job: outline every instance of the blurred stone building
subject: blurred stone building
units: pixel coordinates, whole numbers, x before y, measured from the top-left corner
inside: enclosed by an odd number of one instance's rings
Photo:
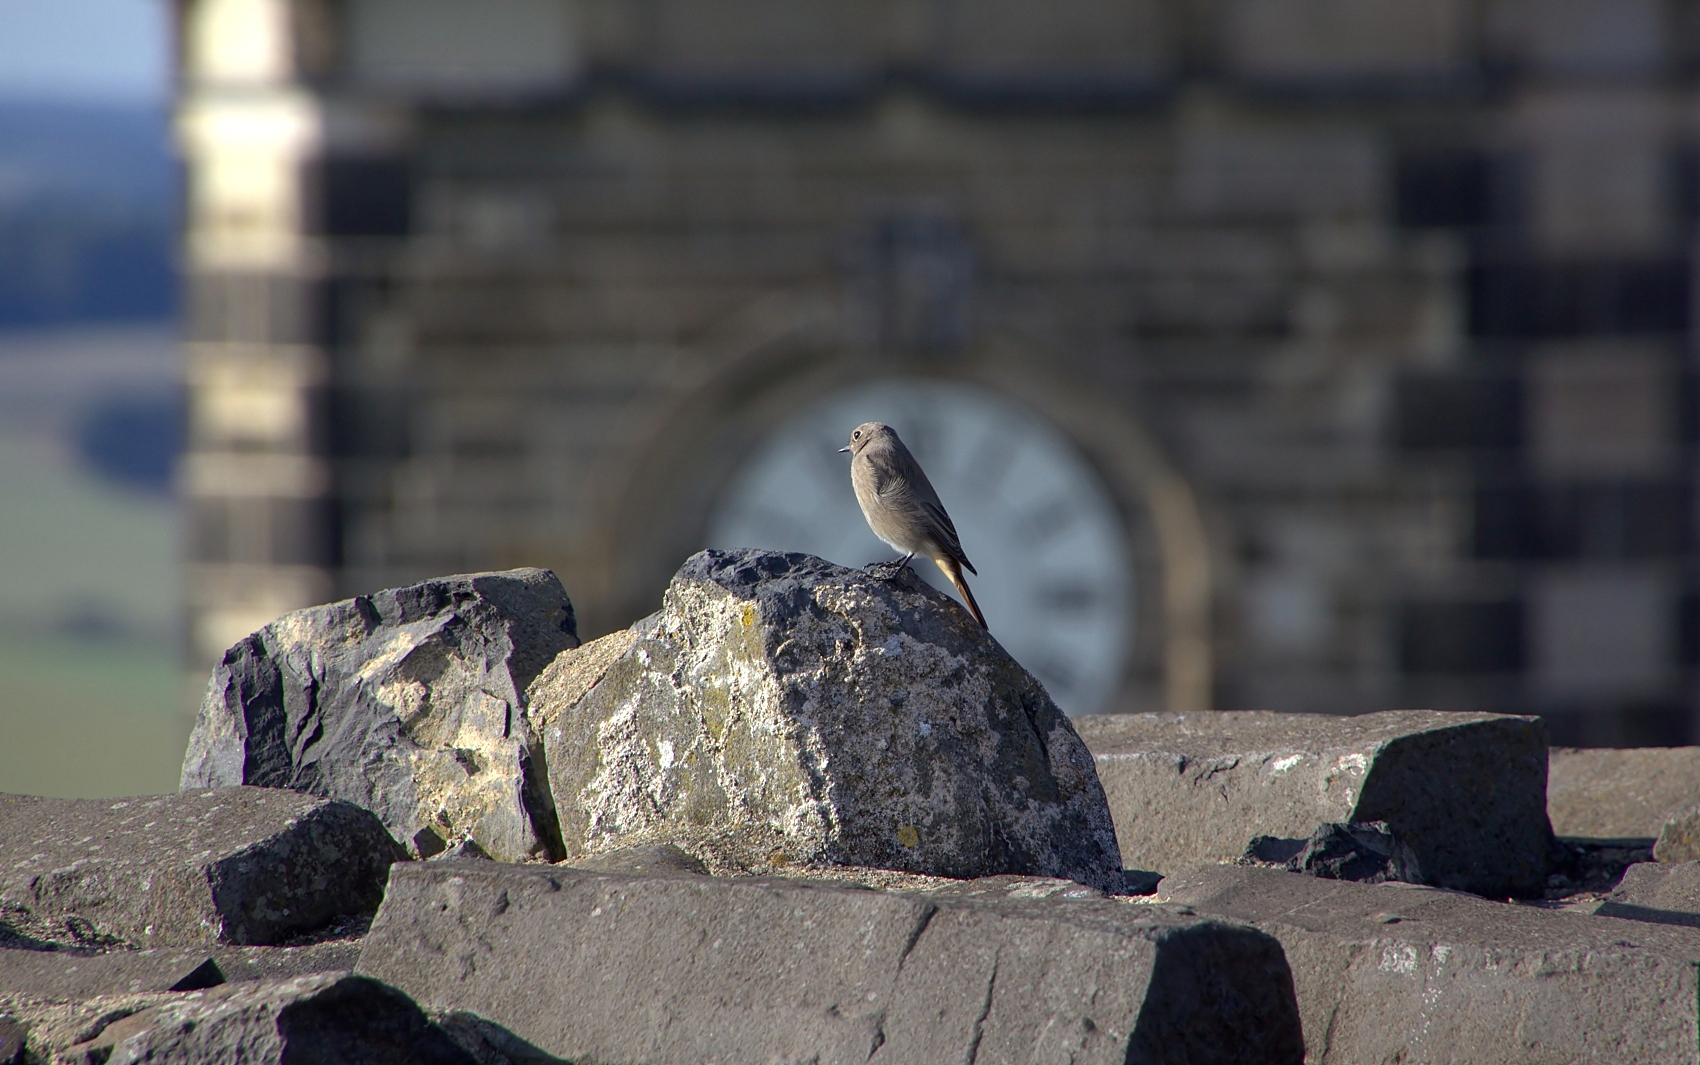
[[[839,504],[803,482],[844,476],[829,448],[865,410],[915,435],[982,570],[993,626],[1071,710],[1239,708],[1351,712],[1406,705],[1544,713],[1561,743],[1676,743],[1691,739],[1700,641],[1694,550],[1696,408],[1689,335],[1692,235],[1700,204],[1700,8],[1690,0],[220,0],[182,0],[180,137],[188,162],[190,452],[184,462],[193,642],[203,660],[285,609],[443,573],[537,563],[558,570],[592,636],[649,612],[682,557],[718,536],[822,544],[842,530]]]

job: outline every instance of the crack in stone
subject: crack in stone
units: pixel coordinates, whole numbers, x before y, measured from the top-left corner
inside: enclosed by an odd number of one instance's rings
[[[966,1059],[966,1065],[975,1065],[979,1048],[983,1037],[983,1025],[989,1015],[993,1000],[999,967],[999,955],[994,955],[993,967],[987,983],[985,996],[981,1010],[974,1023],[972,1039]]]
[[[938,912],[938,907],[928,903],[906,943],[899,959],[896,969],[896,974],[900,974],[907,959]]]

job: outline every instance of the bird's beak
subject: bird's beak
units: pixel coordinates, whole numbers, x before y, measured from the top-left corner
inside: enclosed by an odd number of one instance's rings
[[[847,453],[852,449],[848,446],[838,449],[838,453]]]

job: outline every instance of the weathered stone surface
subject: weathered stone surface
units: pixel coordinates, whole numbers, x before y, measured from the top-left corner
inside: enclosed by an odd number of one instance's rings
[[[27,992],[47,999],[78,1000],[101,996],[152,992],[200,990],[227,982],[213,955],[206,951],[171,949],[114,952],[88,955],[57,951],[5,950],[0,950],[0,992]]]
[[[525,689],[558,652],[578,645],[572,607],[555,576],[545,569],[522,569],[442,578],[289,614],[231,647],[213,673],[183,765],[183,788],[253,783],[345,799],[374,811],[413,854],[426,857],[468,837],[502,861],[536,855],[559,857],[559,842],[539,740],[527,719]]]
[[[1680,863],[1700,860],[1700,805],[1691,805],[1672,812],[1660,827],[1653,849],[1653,857],[1659,862]]]
[[[1123,852],[1131,865],[1164,873],[1238,858],[1253,837],[1308,838],[1321,823],[1384,821],[1410,848],[1431,884],[1495,896],[1538,894],[1542,889],[1551,838],[1546,816],[1546,741],[1544,728],[1537,718],[1475,713],[1391,711],[1354,717],[1258,712],[1102,715],[1078,718],[1074,725],[1095,756]]]
[[[0,1016],[0,1065],[17,1065],[24,1054],[26,1030],[22,1024]]]
[[[873,1061],[1298,1062],[1303,1055],[1286,964],[1271,938],[1247,929],[1129,902],[1053,892],[1022,898],[1019,881],[983,895],[917,895],[776,878],[638,877],[544,867],[462,862],[397,866],[358,969],[405,990],[425,1005],[476,1012],[550,1053],[575,1060],[637,1062]]]
[[[1700,932],[1495,902],[1412,885],[1330,881],[1264,868],[1215,865],[1166,877],[1157,896],[1211,915],[1252,924],[1280,939],[1292,968],[1311,1063],[1468,1062],[1474,1065],[1683,1061],[1693,1057],[1697,1043],[1695,958],[1700,956]]]
[[[1683,808],[1700,802],[1700,747],[1603,749],[1554,748],[1550,752],[1548,807],[1553,829],[1559,836],[1594,838],[1656,838],[1668,819]]]
[[[631,630],[563,656],[532,690],[533,712],[543,731],[565,846],[573,856],[631,842],[675,842],[720,871],[827,862],[959,877],[1014,873],[1064,877],[1114,890],[1122,868],[1114,831],[1089,753],[1039,684],[951,600],[908,573],[888,582],[805,555],[755,551],[708,551],[690,558],[666,591],[663,609]]]
[[[469,1011],[429,1011],[428,1016],[480,1065],[574,1065],[543,1051],[489,1020]]]
[[[577,859],[571,864],[576,868],[595,871],[650,875],[661,875],[669,873],[707,875],[709,871],[702,861],[673,844],[655,844],[619,848]]]
[[[95,1038],[107,1026],[116,1020],[178,997],[180,993],[162,991],[100,996],[88,999],[64,1000],[22,992],[0,991],[0,1020],[7,1021],[21,1032],[22,1055],[17,1065],[59,1065],[70,1060],[64,1053],[69,1047]],[[15,1065],[12,1061],[0,1057],[4,1065]]]
[[[360,948],[360,938],[340,938],[333,940],[296,946],[258,947],[224,947],[215,949],[213,955],[227,982],[287,978],[325,972],[353,970],[357,962]]]
[[[1662,924],[1700,927],[1700,862],[1642,863],[1629,866],[1615,890],[1592,911],[1597,915]]]
[[[240,983],[179,996],[109,1023],[89,1039],[60,1051],[61,1060],[98,1065],[207,1065],[214,1062],[240,1062],[244,1065],[283,1065],[292,1061],[325,1065],[474,1065],[476,1061],[403,994],[374,980],[346,973],[324,973],[282,980]]]
[[[65,800],[0,794],[0,903],[25,925],[75,925],[78,941],[154,946],[211,942],[269,944],[319,928],[338,916],[373,909],[380,899],[389,865],[404,854],[374,815],[351,804],[284,790],[240,787],[118,800]]]

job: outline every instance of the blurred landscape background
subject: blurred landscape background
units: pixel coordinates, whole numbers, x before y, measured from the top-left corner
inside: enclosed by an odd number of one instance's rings
[[[182,381],[178,318],[181,169],[170,135],[169,10],[151,0],[36,5],[7,0],[0,4],[0,575],[0,790],[57,795],[98,795],[172,790],[188,727],[190,697],[183,658],[179,527],[171,477],[182,439]]]
[[[1695,224],[1700,221],[1700,3],[1695,0],[157,0],[0,1],[0,790],[89,796],[171,790],[201,680],[223,647],[287,610],[450,572],[540,564],[558,571],[591,637],[648,614],[681,559],[705,545],[806,549],[854,565],[887,555],[861,526],[835,446],[857,420],[890,420],[914,446],[962,529],[993,631],[1070,712],[1251,709],[1345,713],[1414,706],[1542,714],[1556,743],[1609,746],[1691,744],[1700,728],[1700,573],[1696,567]]]

